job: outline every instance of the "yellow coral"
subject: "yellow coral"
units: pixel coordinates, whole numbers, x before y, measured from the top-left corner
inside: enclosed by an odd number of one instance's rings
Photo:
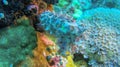
[[[37,32],[37,39],[38,37],[37,41],[38,39],[37,46],[33,51],[34,57],[29,57],[29,56],[26,58],[27,59],[22,62],[21,61],[21,65],[20,63],[17,67],[24,67],[22,66],[29,67],[50,67],[50,66],[47,60],[46,61],[46,56],[52,55],[50,54],[52,53],[56,53],[57,52],[54,48],[54,51],[52,48],[50,53],[47,49],[46,51],[47,46],[48,47],[54,47],[55,45],[55,43],[48,38],[44,33]],[[26,65],[28,66],[25,66]]]
[[[67,56],[68,64],[67,62],[66,67],[76,67],[76,65],[75,65],[73,60],[72,59],[72,55],[68,55],[70,56]]]
[[[47,36],[42,33],[37,32],[38,41],[38,45],[36,49],[34,50],[34,54],[36,59],[34,60],[36,64],[37,62],[40,66],[37,67],[43,66],[46,67],[50,66],[49,65],[46,59],[46,55],[47,56],[51,54],[45,49],[49,46],[54,46],[55,45],[54,42],[53,42],[48,38],[47,37]],[[41,61],[38,61],[39,60]]]
[[[52,48],[56,48],[55,44],[51,39],[50,41],[49,37],[42,33],[38,32],[37,31],[37,36],[38,40],[37,45],[38,43],[37,47],[33,50],[34,57],[30,57],[28,56],[25,61],[24,61],[20,64],[18,64],[20,65],[16,67],[21,67],[27,65],[27,67],[51,67],[53,66],[50,66],[47,60],[46,61],[46,56],[49,56],[53,54],[54,52],[54,55],[57,51],[58,50]],[[76,65],[75,65],[73,60],[71,59],[73,58],[71,54],[68,52],[65,53],[69,55],[66,57],[67,62],[68,61],[65,67],[76,67]],[[49,51],[45,48],[49,48],[48,47],[52,50]]]

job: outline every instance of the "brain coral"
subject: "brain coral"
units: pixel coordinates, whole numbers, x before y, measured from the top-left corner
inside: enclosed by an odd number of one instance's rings
[[[83,23],[87,24],[88,29],[84,32],[78,41],[76,41],[76,44],[80,47],[78,48],[80,53],[83,54],[84,58],[88,58],[90,61],[89,60],[89,65],[95,66],[99,67],[101,67],[97,65],[104,65],[106,66],[104,67],[109,67],[109,65],[112,66],[120,66],[120,41],[119,43],[120,39],[120,11],[116,9],[102,8],[97,8],[95,9],[89,10],[85,12],[84,11],[83,18],[80,20],[82,24]]]

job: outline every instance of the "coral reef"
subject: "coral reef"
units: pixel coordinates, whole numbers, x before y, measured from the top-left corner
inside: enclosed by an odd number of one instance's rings
[[[39,15],[40,24],[39,22],[38,26],[42,26],[45,30],[46,32],[50,34],[55,36],[56,38],[57,36],[57,43],[60,47],[60,52],[62,52],[63,54],[67,51],[70,51],[70,45],[74,45],[75,38],[81,34],[85,31],[84,25],[80,24],[79,22],[75,22],[75,21],[66,16],[66,17],[62,15],[58,15],[48,11],[45,12],[43,12],[43,13]]]
[[[120,9],[120,4],[119,6],[120,1],[118,0],[91,0],[92,4],[92,8],[101,7],[114,8],[116,8]]]
[[[55,44],[52,40],[51,41],[49,37],[48,39],[48,35],[45,35],[44,33],[37,32],[38,41],[37,44],[38,44],[36,48],[35,49],[34,51],[33,49],[34,57],[31,57],[27,56],[27,58],[19,65],[17,66],[20,67],[25,67],[23,66],[28,67],[75,67],[75,65],[71,57],[72,56],[67,56],[67,58],[65,57],[60,56],[58,52],[58,48],[56,44],[55,46]]]
[[[0,0],[0,67],[120,67],[120,18],[120,0]]]
[[[120,35],[119,37],[120,33],[120,25],[119,21],[120,22],[119,18],[120,14],[120,11],[116,9],[102,8],[98,8],[90,10],[89,10],[85,12],[84,13],[83,18],[85,19],[81,20],[80,19],[81,23],[83,23],[87,24],[88,29],[84,32],[78,41],[76,41],[76,44],[78,44],[79,48],[78,48],[81,54],[83,54],[84,58],[88,58],[90,61],[89,60],[89,65],[92,65],[93,67],[101,64],[102,66],[102,64],[106,66],[106,67],[115,65],[115,66],[119,65],[118,66],[120,65],[119,61],[120,63],[119,57],[120,57],[119,53],[120,49],[119,50],[120,46]]]
[[[43,11],[47,8],[47,4],[43,1],[41,0],[37,1],[39,0],[19,0],[21,1],[13,0],[0,0],[0,14],[1,12],[0,16],[0,20],[1,24],[0,22],[0,28],[3,28],[8,26],[14,24],[13,22],[17,19],[22,17],[23,16],[32,17],[30,16],[35,16]]]
[[[28,25],[29,26],[22,25],[18,25],[16,26],[11,26],[0,30],[0,63],[8,65],[10,65],[10,64],[14,65],[18,64],[26,58],[26,56],[29,56],[27,55],[31,56],[33,55],[32,52],[32,50],[36,47],[37,43],[35,42],[37,42],[36,38],[37,40],[36,36],[35,31],[33,27]],[[20,22],[27,23],[26,21],[29,19],[22,19],[22,21]],[[0,67],[2,67],[1,65]],[[8,67],[7,65],[6,67]]]
[[[82,14],[82,8],[80,2],[77,0],[74,1],[70,0],[60,0],[59,3],[54,5],[54,11],[58,13],[61,13],[69,15],[75,19],[79,18]]]

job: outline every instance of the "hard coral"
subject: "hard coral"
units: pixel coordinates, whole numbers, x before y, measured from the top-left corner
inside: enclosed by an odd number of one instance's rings
[[[83,26],[79,23],[73,21],[75,20],[72,20],[66,16],[66,17],[63,15],[57,15],[51,12],[47,11],[43,12],[43,13],[39,15],[39,19],[41,23],[39,24],[38,25],[38,26],[42,26],[45,30],[46,32],[50,34],[55,36],[56,38],[57,36],[57,43],[60,47],[62,49],[59,49],[63,51],[60,51],[64,53],[64,51],[69,50],[69,46],[70,44],[74,44],[75,38],[81,34],[82,34],[85,29],[84,26]]]
[[[76,41],[76,44],[78,44],[79,48],[78,48],[80,53],[83,54],[84,58],[88,58],[90,60],[89,63],[91,65],[94,67],[95,65],[98,66],[105,65],[106,67],[109,66],[113,66],[114,63],[115,66],[119,66],[120,65],[119,61],[120,62],[119,58],[120,56],[119,51],[120,51],[119,47],[120,49],[120,22],[119,24],[120,20],[119,19],[120,15],[120,11],[116,9],[102,8],[98,8],[90,10],[89,10],[84,13],[83,18],[85,18],[81,20],[81,23],[83,23],[87,24],[88,28],[82,35],[82,36],[79,41]]]
[[[120,4],[119,6],[120,0],[91,0],[92,4],[92,7],[90,8],[103,7],[112,8],[116,8],[120,9]]]
[[[66,58],[63,57],[57,54],[57,51],[56,46],[45,34],[38,32],[37,33],[38,40],[37,44],[38,44],[36,48],[34,49],[36,50],[33,50],[34,55],[33,56],[33,57],[26,56],[28,57],[20,64],[17,66],[20,67],[24,66],[31,67],[65,67],[67,59],[66,61]],[[50,42],[51,43],[46,43],[46,41]]]
[[[78,19],[82,14],[82,8],[87,6],[82,6],[84,7],[80,6],[83,4],[79,1],[81,0],[73,0],[75,1],[69,0],[60,0],[58,4],[53,5],[54,7],[54,11],[58,13],[60,13],[67,14],[71,16],[75,19]],[[86,4],[83,5],[87,5],[90,6],[88,4],[90,3]],[[84,4],[86,2],[85,0]]]

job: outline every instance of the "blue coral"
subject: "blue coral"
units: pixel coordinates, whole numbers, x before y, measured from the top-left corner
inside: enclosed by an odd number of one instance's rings
[[[97,9],[92,9],[84,12],[82,19],[80,20],[82,24],[83,23],[87,24],[88,29],[82,34],[82,36],[79,41],[76,41],[76,45],[77,43],[79,47],[79,52],[86,56],[91,60],[89,61],[94,60],[98,63],[99,63],[98,65],[106,65],[104,66],[109,67],[110,64],[112,67],[111,63],[117,66],[118,64],[120,67],[120,41],[119,43],[120,39],[120,18],[119,20],[120,14],[120,10],[116,9],[102,8],[95,8]],[[92,66],[94,67],[94,65],[92,62]],[[96,66],[98,67],[100,66]]]
[[[2,1],[4,5],[8,5],[8,1],[6,0],[2,0]]]
[[[5,13],[0,13],[0,19],[1,19],[5,17],[4,14]]]
[[[75,39],[76,37],[81,35],[85,30],[84,26],[80,25],[80,23],[76,22],[73,21],[75,20],[71,20],[68,16],[56,14],[48,11],[47,11],[43,12],[43,13],[39,15],[39,19],[41,23],[39,24],[38,25],[38,26],[42,26],[45,30],[46,32],[52,35],[53,35],[58,38],[58,42],[57,43],[61,48],[62,51],[59,51],[62,52],[63,51],[70,50],[68,45],[73,44],[74,44]]]

